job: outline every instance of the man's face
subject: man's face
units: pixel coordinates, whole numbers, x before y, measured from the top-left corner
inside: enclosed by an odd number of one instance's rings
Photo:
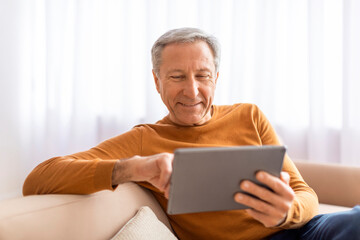
[[[197,125],[201,125],[211,119],[211,109],[218,73],[215,72],[214,60],[212,52],[206,42],[201,41],[197,41],[193,43],[176,43],[167,45],[162,51],[160,71],[158,76],[153,72],[157,90],[160,94],[163,102],[168,107],[170,120],[177,124],[186,126]]]

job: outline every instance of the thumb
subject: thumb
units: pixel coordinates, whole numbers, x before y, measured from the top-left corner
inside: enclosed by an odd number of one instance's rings
[[[289,185],[290,179],[290,175],[286,172],[282,171],[280,174],[280,179],[285,183],[288,185]]]

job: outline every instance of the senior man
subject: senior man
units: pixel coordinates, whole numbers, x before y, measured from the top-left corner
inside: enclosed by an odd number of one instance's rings
[[[237,104],[229,106],[217,106],[212,104],[219,75],[220,47],[216,38],[198,29],[184,28],[169,31],[160,37],[155,43],[152,49],[153,75],[157,90],[169,111],[168,115],[154,124],[144,124],[136,126],[129,131],[106,141],[87,151],[67,156],[52,158],[42,163],[34,169],[25,182],[23,191],[24,195],[54,193],[64,193],[87,194],[106,189],[112,190],[119,184],[132,181],[150,189],[162,208],[166,209],[170,178],[172,171],[173,152],[176,148],[251,145],[280,145],[274,130],[262,112],[253,104]],[[181,239],[262,239],[268,237],[279,239],[304,238],[315,239],[334,237],[338,234],[348,234],[346,240],[359,236],[358,227],[352,227],[351,221],[359,221],[359,209],[354,209],[346,215],[341,213],[342,221],[334,221],[340,217],[331,215],[319,216],[311,220],[316,214],[318,203],[316,194],[304,181],[289,157],[285,156],[281,177],[277,178],[265,172],[259,172],[256,176],[258,180],[272,189],[271,191],[247,181],[242,182],[239,188],[257,197],[255,198],[239,193],[234,196],[234,201],[251,206],[246,210],[240,210],[170,215],[169,220],[177,236]],[[295,227],[298,230],[283,230]]]

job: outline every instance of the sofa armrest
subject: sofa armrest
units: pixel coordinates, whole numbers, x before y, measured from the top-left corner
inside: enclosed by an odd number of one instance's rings
[[[89,195],[36,195],[18,198],[0,202],[0,239],[106,239],[110,239],[129,219],[133,217],[141,206],[149,206],[163,223],[171,230],[171,227],[165,214],[151,193],[147,190],[133,183],[127,183],[118,186],[114,192],[108,191],[103,191]]]
[[[314,189],[318,196],[320,203],[350,207],[360,204],[360,189],[359,185],[360,181],[360,167],[354,166],[348,166],[336,164],[307,162],[305,161],[294,161],[294,162],[307,184]]]

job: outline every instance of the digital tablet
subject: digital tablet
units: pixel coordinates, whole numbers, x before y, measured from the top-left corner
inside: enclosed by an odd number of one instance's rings
[[[237,147],[188,148],[176,149],[174,153],[173,170],[170,182],[170,190],[167,211],[168,214],[180,214],[213,211],[244,209],[248,207],[234,201],[234,194],[240,191],[240,181],[247,179],[261,185],[255,178],[255,174],[260,170],[265,171],[279,178],[282,167],[284,156],[286,149],[284,146],[239,146]]]

